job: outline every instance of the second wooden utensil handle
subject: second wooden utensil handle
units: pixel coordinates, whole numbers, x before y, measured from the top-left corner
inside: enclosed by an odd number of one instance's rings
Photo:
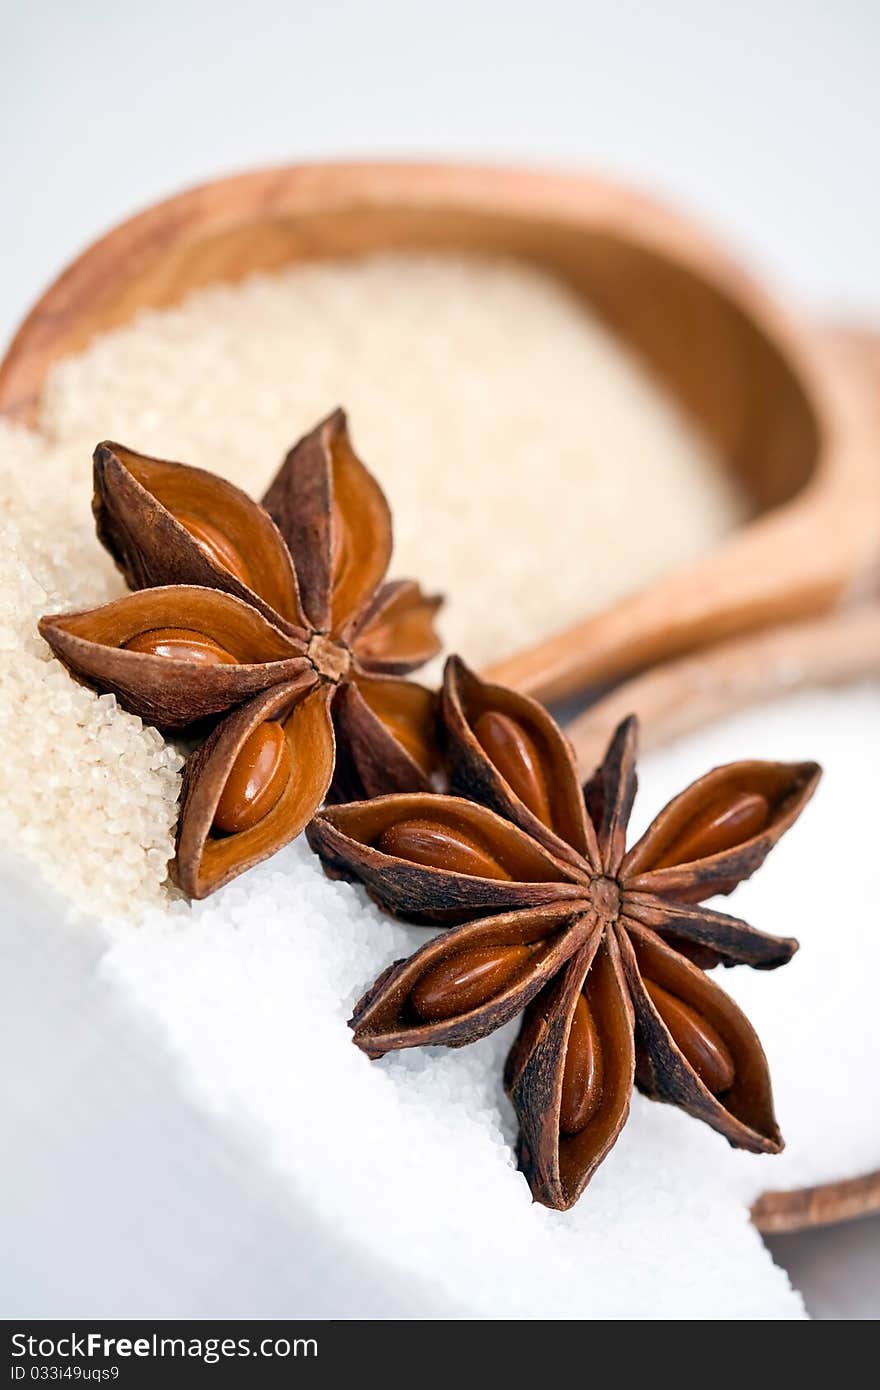
[[[587,775],[600,760],[611,731],[622,718],[635,711],[640,718],[642,747],[656,747],[738,710],[812,685],[841,684],[880,673],[880,602],[871,602],[818,619],[783,626],[707,648],[692,656],[663,664],[621,685],[594,704],[570,724],[567,731],[574,744],[582,772]]]

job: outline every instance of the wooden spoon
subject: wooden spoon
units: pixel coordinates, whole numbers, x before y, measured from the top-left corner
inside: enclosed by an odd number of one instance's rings
[[[751,499],[752,519],[708,558],[492,667],[491,676],[546,699],[561,698],[727,636],[834,608],[863,583],[880,544],[880,476],[876,470],[877,403],[842,343],[790,318],[694,225],[650,200],[594,178],[468,167],[364,164],[282,168],[220,180],[156,205],[97,241],[52,284],[22,325],[0,369],[0,412],[27,425],[36,422],[41,389],[53,361],[85,347],[95,334],[128,322],[142,309],[169,306],[197,287],[315,258],[396,249],[452,249],[513,255],[541,266],[568,282],[636,353],[713,441]],[[589,518],[584,506],[584,546],[589,544]]]

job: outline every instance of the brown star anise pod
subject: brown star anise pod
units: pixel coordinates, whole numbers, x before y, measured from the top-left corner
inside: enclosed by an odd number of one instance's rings
[[[94,510],[98,534],[135,593],[95,610],[46,616],[40,623],[41,634],[78,680],[117,696],[124,708],[169,731],[212,720],[214,729],[187,762],[173,871],[185,893],[201,898],[291,841],[314,814],[332,783],[345,796],[428,787],[435,764],[436,695],[401,677],[429,659],[440,647],[432,623],[440,599],[426,597],[414,581],[383,582],[391,555],[392,527],[386,497],[352,449],[343,412],[338,410],[292,448],[260,506],[233,485],[202,469],[147,457],[112,443],[99,444],[94,456]]]
[[[577,1199],[625,1125],[634,1081],[648,1096],[675,1104],[719,1130],[734,1146],[765,1153],[781,1150],[766,1059],[756,1034],[738,1007],[703,971],[717,964],[773,968],[788,962],[798,943],[768,936],[701,903],[715,894],[726,894],[755,871],[810,798],[820,773],[814,763],[741,762],[713,770],[672,801],[628,853],[624,842],[635,792],[636,719],[630,717],[616,730],[603,762],[581,792],[569,743],[540,704],[500,687],[484,684],[455,657],[447,665],[441,705],[452,784],[464,797],[409,793],[325,810],[306,832],[330,875],[359,879],[384,908],[417,921],[460,924],[386,970],[356,1006],[351,1024],[356,1044],[374,1059],[393,1049],[429,1044],[465,1046],[523,1013],[520,1033],[508,1057],[504,1079],[520,1123],[519,1160],[537,1202],[567,1210]]]

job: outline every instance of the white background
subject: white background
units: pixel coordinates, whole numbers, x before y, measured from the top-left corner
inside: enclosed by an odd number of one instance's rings
[[[70,254],[128,212],[193,181],[258,164],[339,156],[426,155],[589,166],[640,182],[695,210],[767,273],[819,309],[880,315],[878,129],[880,6],[876,0],[664,0],[659,5],[628,0],[445,0],[442,5],[413,0],[278,0],[197,0],[2,1],[3,215],[0,222],[0,329],[9,328]]]
[[[880,96],[880,3],[876,0],[741,0],[737,3],[564,0],[471,0],[302,3],[70,0],[65,4],[0,2],[0,150],[0,339],[8,336],[39,291],[78,250],[121,217],[190,183],[222,173],[276,162],[341,157],[428,156],[587,167],[621,176],[660,193],[698,214],[780,290],[817,315],[880,323]],[[871,1224],[779,1245],[820,1312],[856,1315],[860,1288],[878,1277],[880,1227]],[[36,1146],[19,1134],[4,1158],[7,1212],[23,1251],[30,1240],[31,1256],[14,1274],[15,1295],[6,1311],[31,1311],[42,1287],[54,1280],[52,1311],[64,1313],[65,1275],[46,1263],[55,1253],[46,1213],[17,1203],[9,1165],[35,1162]],[[5,990],[21,1004],[28,969],[35,981],[57,972],[57,947],[17,931],[6,937]],[[53,1047],[59,1057],[82,1022],[83,999],[71,991],[69,961],[53,1035],[38,1031],[42,1079],[51,1097]],[[215,1239],[210,1283],[217,1289],[225,1258],[230,1289],[248,1279],[247,1257]],[[24,1101],[21,1068],[7,1044],[0,1051],[1,1094]],[[252,1257],[269,1208],[262,1196],[243,1205]],[[81,1175],[90,1169],[88,1143],[71,1135],[75,1105],[57,1142],[77,1151]],[[206,1271],[181,1258],[179,1279],[204,1286]],[[101,1232],[108,1260],[124,1259],[125,1245]],[[117,1265],[118,1316],[133,1282]],[[122,1121],[130,1123],[124,1091],[109,1086]],[[180,1294],[174,1306],[182,1313],[204,1306]],[[207,1191],[228,1196],[215,1166]],[[83,1066],[100,1069],[100,1058],[85,1051]],[[0,1016],[7,1027],[11,1016],[0,997]]]

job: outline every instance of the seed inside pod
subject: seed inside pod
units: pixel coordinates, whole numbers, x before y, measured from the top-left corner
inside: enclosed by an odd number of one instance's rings
[[[580,994],[576,1004],[570,1029],[563,1076],[560,1115],[560,1131],[566,1135],[578,1134],[591,1120],[602,1099],[604,1068],[601,1046],[595,1022],[584,995]]]
[[[485,1003],[503,990],[512,980],[532,954],[525,945],[474,947],[443,960],[425,973],[413,988],[410,998],[412,1009],[421,1020],[434,1021],[466,1013]]]
[[[238,833],[256,826],[276,805],[285,789],[292,770],[290,747],[282,725],[274,720],[257,726],[246,739],[231,768],[215,811],[214,828],[226,834]]]
[[[480,842],[465,830],[422,819],[412,819],[393,824],[381,833],[376,842],[376,847],[383,853],[433,868],[485,878],[510,880],[511,876]]]
[[[124,649],[204,666],[238,663],[236,657],[209,637],[194,630],[172,627],[150,629],[133,637],[123,644]]]
[[[652,981],[645,979],[645,988],[678,1047],[708,1089],[715,1095],[720,1095],[729,1090],[735,1080],[735,1064],[729,1048],[715,1028],[692,1007]]]
[[[511,717],[499,711],[486,710],[475,720],[473,732],[484,751],[516,794],[532,813],[546,825],[552,828],[552,817],[549,799],[539,757],[532,741],[524,729]]]
[[[175,519],[186,529],[206,555],[217,564],[225,568],[250,587],[250,575],[248,566],[231,540],[217,527],[203,518],[184,513],[175,513]]]
[[[664,851],[654,867],[659,868],[688,863],[720,853],[759,834],[769,824],[770,810],[768,799],[760,793],[743,792],[734,798],[720,797],[712,802],[697,816],[687,824]]]

